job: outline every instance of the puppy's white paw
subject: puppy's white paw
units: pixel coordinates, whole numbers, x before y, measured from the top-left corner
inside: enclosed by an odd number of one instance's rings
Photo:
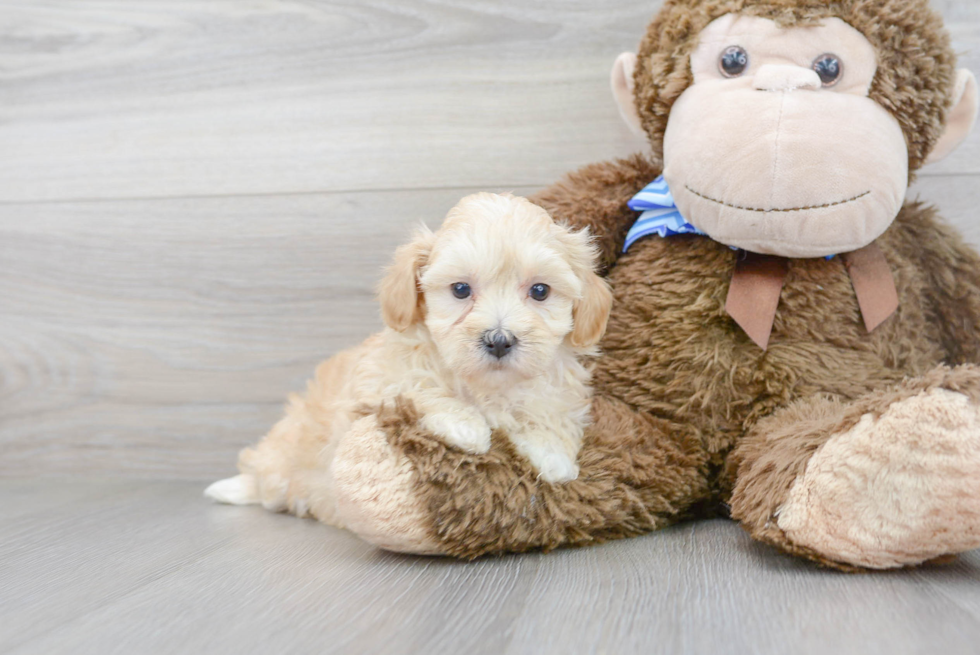
[[[218,502],[237,505],[245,505],[259,503],[257,483],[252,475],[240,474],[240,475],[220,480],[207,487],[204,492],[205,496]]]
[[[484,454],[489,451],[491,443],[491,429],[481,416],[467,417],[446,413],[427,414],[421,421],[422,427],[444,440],[447,444],[473,454]]]
[[[576,462],[564,453],[552,452],[543,456],[539,462],[531,461],[539,471],[539,477],[549,483],[561,483],[568,482],[577,478],[579,474],[579,468]]]
[[[551,438],[550,434],[539,432],[533,432],[528,434],[510,435],[512,442],[520,454],[526,458],[538,473],[538,478],[550,483],[561,483],[568,482],[577,478],[579,474],[579,468],[577,461],[577,447],[574,455],[567,452],[568,444],[562,444]]]

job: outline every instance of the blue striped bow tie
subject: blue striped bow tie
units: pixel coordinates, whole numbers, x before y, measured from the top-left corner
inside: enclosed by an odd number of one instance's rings
[[[662,174],[637,194],[627,203],[630,209],[642,212],[627,234],[623,252],[627,252],[631,245],[641,238],[655,234],[664,237],[686,234],[707,235],[683,217],[676,205],[669,187]],[[836,255],[827,255],[824,259],[833,259]],[[733,251],[738,249],[732,246]]]
[[[627,251],[632,244],[643,237],[655,234],[665,237],[683,234],[705,235],[682,216],[675,203],[668,185],[662,175],[628,201],[629,209],[642,212],[627,234],[623,252]]]

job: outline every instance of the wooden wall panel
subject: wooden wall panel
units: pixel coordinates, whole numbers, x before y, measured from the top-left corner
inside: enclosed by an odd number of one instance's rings
[[[621,124],[608,90],[607,73],[617,52],[634,48],[657,3],[620,0],[602,4],[543,0],[309,2],[297,0],[0,1],[0,450],[0,474],[53,474],[93,471],[139,476],[202,478],[228,472],[238,447],[258,437],[278,415],[287,391],[299,389],[318,360],[381,327],[371,292],[380,269],[416,220],[435,223],[460,196],[480,188],[529,192],[581,164],[643,149]],[[980,131],[949,159],[924,171],[913,192],[937,203],[974,243],[980,244]],[[963,62],[980,73],[980,4],[946,0],[935,3],[944,13]]]
[[[602,4],[537,0],[426,2],[419,0],[370,0],[356,3],[267,0],[224,2],[217,0],[87,0],[47,2],[5,0],[0,6],[0,201],[131,198],[412,188],[543,185],[577,165],[631,152],[636,144],[620,122],[608,88],[608,72],[617,53],[635,49],[657,1],[613,0]],[[936,4],[947,16],[964,64],[980,72],[980,11],[978,4],[945,0]],[[933,172],[980,172],[980,131],[960,151]]]

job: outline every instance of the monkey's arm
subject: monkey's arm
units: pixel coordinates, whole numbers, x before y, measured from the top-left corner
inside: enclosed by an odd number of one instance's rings
[[[614,264],[621,251],[628,231],[638,217],[638,213],[628,208],[627,203],[634,195],[659,176],[661,172],[660,166],[650,161],[639,153],[627,158],[588,165],[568,175],[558,182],[532,196],[530,200],[546,209],[556,221],[565,223],[575,229],[589,228],[596,239],[596,243],[600,250],[600,268],[604,271]]]
[[[420,428],[417,408],[404,401],[356,423],[340,442],[332,466],[337,498],[337,521],[369,542],[390,550],[471,558],[491,553],[587,544],[639,534],[668,525],[687,515],[694,502],[708,498],[708,456],[696,429],[651,417],[612,397],[596,396],[593,402],[593,424],[589,427],[578,459],[579,478],[560,484],[550,484],[515,450],[508,438],[495,438],[488,454],[475,456],[447,448]]]
[[[947,354],[947,363],[952,365],[967,364],[980,364],[980,256],[974,248],[966,244],[957,230],[940,219],[933,207],[910,202],[903,210],[901,217],[909,229],[905,231],[918,253],[918,260],[927,281],[927,301],[941,332],[942,344]]]

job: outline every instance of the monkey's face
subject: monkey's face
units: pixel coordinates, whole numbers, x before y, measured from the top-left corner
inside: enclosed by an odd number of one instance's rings
[[[694,82],[678,99],[671,110],[664,139],[664,174],[679,208],[686,219],[721,243],[755,252],[793,257],[816,257],[852,251],[870,243],[885,231],[901,209],[908,182],[908,152],[902,129],[895,118],[867,95],[877,68],[875,49],[862,34],[836,17],[814,27],[780,28],[771,20],[729,14],[711,23],[702,33],[690,61]]]

